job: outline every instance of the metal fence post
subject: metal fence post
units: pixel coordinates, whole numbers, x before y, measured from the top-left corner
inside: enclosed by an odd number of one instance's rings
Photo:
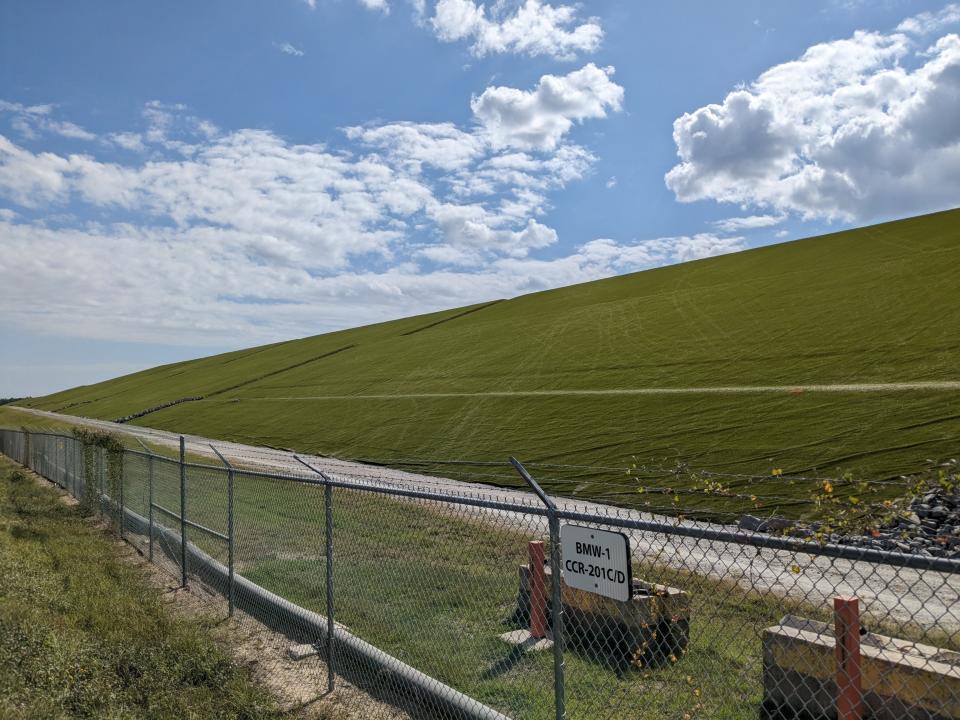
[[[186,494],[186,473],[185,450],[185,439],[181,434],[179,447],[180,447],[179,459],[180,471],[180,507],[181,541],[181,569],[182,587],[187,587],[187,530],[186,519],[187,515]]]
[[[235,606],[235,570],[234,551],[235,545],[234,522],[234,468],[214,446],[209,445],[228,469],[228,502],[227,506],[228,542],[228,616],[233,617]]]
[[[119,497],[119,510],[118,525],[119,535],[122,540],[124,537],[125,513],[124,506],[124,491],[125,477],[126,473],[124,471],[124,453],[120,457]]]
[[[73,490],[74,497],[79,499],[81,490],[80,489],[83,471],[83,461],[82,448],[75,438],[72,443],[73,447],[73,463],[74,467]]]
[[[148,456],[148,557],[149,561],[153,562],[154,530],[154,467],[153,458],[152,454]]]
[[[333,578],[333,529],[332,506],[332,487],[328,480],[325,484],[326,564],[327,637],[328,692],[332,692],[334,688],[334,646],[333,639],[334,635]]]
[[[135,438],[147,454],[148,458],[148,561],[153,562],[154,510],[154,471],[153,454],[145,444],[138,438]]]
[[[324,482],[326,576],[327,652],[327,680],[328,692],[333,692],[335,685],[334,658],[334,634],[335,630],[334,613],[333,546],[332,484],[329,477],[321,471],[315,468],[295,455],[295,459],[303,465],[320,476]]]
[[[565,701],[565,676],[563,615],[561,585],[560,532],[560,528],[556,505],[516,458],[511,457],[510,462],[546,506],[548,519],[550,542],[551,588],[551,613],[554,659],[554,680],[555,714],[556,720],[566,720]]]

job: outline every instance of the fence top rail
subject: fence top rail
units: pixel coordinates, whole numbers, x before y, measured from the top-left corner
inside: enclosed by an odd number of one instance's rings
[[[406,488],[347,479],[334,475],[297,475],[281,472],[270,472],[233,466],[235,474],[249,477],[319,486],[329,486],[349,490],[402,498],[417,499],[539,517],[546,517],[553,512],[558,519],[687,538],[727,543],[744,546],[921,570],[928,570],[950,574],[960,574],[960,559],[942,558],[831,543],[821,543],[808,539],[773,535],[742,530],[728,526],[686,519],[671,522],[667,517],[630,517],[613,513],[580,511],[563,507],[552,509],[544,506],[479,495],[469,495],[433,489]],[[180,465],[177,459],[126,448],[125,453]],[[229,468],[209,464],[186,462],[184,467],[226,474]],[[71,436],[57,433],[30,431],[31,435],[75,439]],[[10,432],[22,434],[22,430],[4,428]],[[623,513],[632,512],[622,508]]]

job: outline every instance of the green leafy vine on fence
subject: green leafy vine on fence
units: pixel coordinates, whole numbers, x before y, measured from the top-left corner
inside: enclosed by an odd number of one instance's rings
[[[108,502],[109,510],[108,515],[115,530],[119,531],[122,520],[122,508],[120,502],[122,489],[124,445],[117,435],[103,430],[75,427],[72,434],[83,446],[84,489],[80,499],[80,510],[82,515],[91,516],[98,512],[100,496],[105,496]],[[105,459],[105,468],[100,467],[101,458]]]

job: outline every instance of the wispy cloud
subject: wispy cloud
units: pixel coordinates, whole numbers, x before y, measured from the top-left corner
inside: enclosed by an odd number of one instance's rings
[[[786,215],[751,215],[753,216],[733,217],[719,220],[712,223],[717,229],[723,232],[738,232],[774,226],[782,222],[786,219]]]
[[[282,53],[293,56],[304,56],[305,52],[296,47],[289,42],[284,42],[275,45]]]
[[[960,24],[960,4],[952,3],[937,11],[927,11],[906,19],[897,26],[898,31],[912,34],[923,35],[934,33],[951,26]]]
[[[0,100],[0,112],[12,115],[11,124],[22,136],[32,139],[43,133],[51,133],[67,138],[91,141],[96,139],[96,135],[86,130],[73,122],[55,119],[51,116],[55,106],[48,104],[27,106],[19,103]]]
[[[388,15],[390,11],[389,0],[359,0],[366,8],[382,12]]]

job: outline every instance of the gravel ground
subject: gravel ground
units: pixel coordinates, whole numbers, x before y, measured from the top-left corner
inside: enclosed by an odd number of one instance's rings
[[[955,643],[960,641],[960,560],[954,573],[923,571],[868,562],[831,558],[805,553],[751,547],[735,543],[702,540],[659,532],[628,530],[634,557],[715,579],[736,583],[741,587],[823,605],[839,594],[859,597],[866,624],[882,622],[896,627],[910,627],[950,635]],[[327,458],[303,455],[303,459],[337,480],[365,485],[422,489],[457,497],[477,497],[526,506],[542,505],[533,493],[410,473],[398,470]],[[272,472],[302,475],[307,471],[289,452],[185,435],[187,452],[215,458],[210,442],[231,462]],[[605,517],[662,521],[670,524],[752,534],[738,527],[670,518],[602,504],[556,498],[557,506],[565,510],[595,513]],[[170,447],[179,447],[179,435],[164,431],[27,409],[23,410],[40,416],[112,430]],[[545,519],[501,510],[484,511],[491,523],[533,526],[536,521],[545,526]]]

